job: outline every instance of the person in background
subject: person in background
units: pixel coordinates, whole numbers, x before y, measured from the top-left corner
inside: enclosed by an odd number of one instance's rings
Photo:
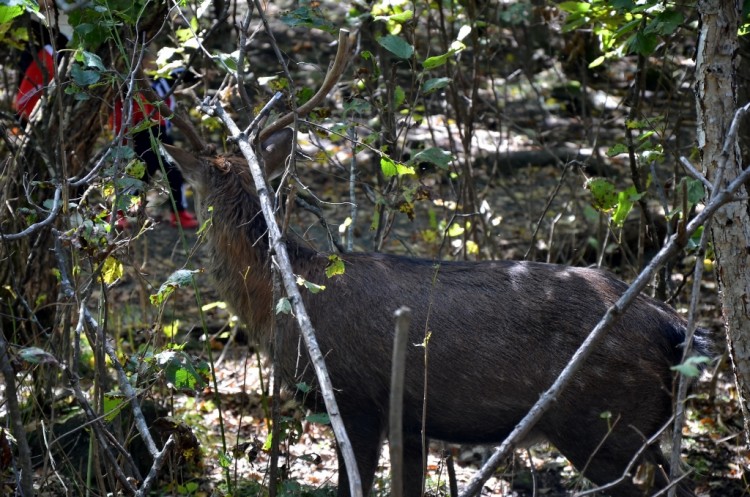
[[[73,31],[66,14],[55,9],[53,0],[39,0],[40,12],[56,29],[52,29],[38,22],[29,23],[29,42],[27,48],[20,55],[17,68],[19,76],[18,89],[14,99],[13,105],[19,119],[24,123],[30,119],[35,108],[44,93],[45,89],[53,84],[54,74],[55,54],[60,58],[60,50],[64,48],[72,37]]]
[[[171,132],[172,124],[162,116],[157,107],[146,100],[140,93],[134,98],[132,112],[132,121],[135,126],[147,119],[153,120],[155,125],[146,129],[133,134],[132,144],[136,154],[146,165],[146,176],[144,182],[157,171],[162,171],[166,175],[174,202],[175,209],[171,213],[171,226],[181,225],[183,229],[195,229],[200,225],[197,219],[188,209],[185,194],[185,181],[179,169],[154,149],[157,142],[169,144],[174,144]],[[150,84],[153,90],[171,110],[174,110],[174,98],[171,94],[171,86],[172,78],[159,78]],[[123,108],[122,101],[118,100],[113,117],[115,132],[119,132],[123,117]],[[178,72],[173,72],[172,77],[176,76]]]
[[[14,101],[14,107],[20,122],[27,122],[32,116],[46,88],[54,83],[55,53],[65,46],[71,38],[73,31],[65,14],[54,7],[54,0],[40,0],[40,10],[56,29],[52,30],[45,26],[39,25],[39,30],[33,29],[34,33],[39,32],[42,46],[35,55],[31,52],[32,46],[20,56],[18,68],[21,75]],[[155,120],[155,126],[133,133],[132,144],[136,153],[146,165],[146,175],[142,180],[147,181],[159,169],[165,173],[174,202],[174,209],[171,213],[171,226],[181,225],[183,229],[196,229],[199,225],[198,220],[188,209],[185,197],[185,181],[178,168],[155,151],[152,145],[152,137],[165,143],[172,144],[171,123],[162,117],[155,106],[147,102],[141,94],[136,95],[137,105],[133,105],[132,127],[148,119]],[[170,80],[162,78],[153,82],[151,86],[157,94],[170,109],[174,109],[174,97],[170,95],[171,89]],[[122,121],[122,102],[118,101],[112,118],[116,131],[119,131]],[[118,213],[119,217],[114,224],[122,230],[128,227],[128,222],[123,213]],[[58,32],[52,44],[51,31]]]

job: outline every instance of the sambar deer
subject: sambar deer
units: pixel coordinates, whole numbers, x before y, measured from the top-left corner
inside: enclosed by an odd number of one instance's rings
[[[372,485],[383,440],[387,432],[394,311],[405,304],[413,310],[408,342],[421,345],[427,330],[431,333],[427,371],[422,347],[410,346],[407,352],[403,419],[405,496],[420,497],[422,471],[421,432],[423,420],[428,438],[467,444],[490,444],[502,441],[554,380],[603,314],[628,287],[605,271],[533,262],[499,261],[465,262],[430,260],[378,253],[343,253],[345,273],[327,280],[328,255],[289,239],[287,245],[295,273],[310,281],[327,285],[323,292],[303,296],[335,390],[341,414],[352,443],[366,496]],[[674,373],[670,368],[681,361],[686,333],[685,319],[668,306],[642,294],[614,326],[551,409],[534,428],[534,438],[549,440],[588,478],[599,485],[618,479],[641,446],[671,418]],[[170,146],[169,151],[212,212],[206,235],[210,273],[219,291],[260,343],[270,347],[272,333],[272,289],[267,228],[246,162],[228,158],[201,158]],[[283,336],[279,353],[282,377],[288,385],[316,382],[292,320],[282,319],[279,329]],[[287,128],[272,134],[258,152],[267,168],[282,168],[292,148],[293,132]],[[657,465],[655,488],[667,486],[668,465],[658,447],[648,447],[641,459]],[[608,492],[614,496],[629,497],[643,494],[628,478]],[[699,330],[693,346],[698,354],[707,354],[710,343],[705,330]],[[339,496],[349,496],[348,480],[339,456]],[[324,407],[319,397],[308,393],[304,402],[312,410]],[[426,378],[426,419],[421,419]],[[687,486],[679,486],[679,495],[693,495]]]

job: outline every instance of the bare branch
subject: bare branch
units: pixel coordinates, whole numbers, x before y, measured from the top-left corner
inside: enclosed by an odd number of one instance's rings
[[[680,162],[689,174],[694,178],[699,180],[709,192],[713,192],[713,186],[708,179],[695,168],[689,161],[686,157],[682,156],[679,159]]]
[[[620,478],[606,484],[580,492],[575,493],[575,497],[583,497],[594,493],[603,491],[605,492],[609,489],[614,487],[623,482],[626,478],[630,477],[630,472],[634,467],[647,448],[656,443],[664,432],[670,425],[674,421],[674,417],[671,417],[658,431],[647,440],[645,440],[640,449],[633,456],[624,470]]]
[[[319,383],[321,392],[339,448],[346,462],[346,469],[349,479],[350,489],[352,497],[362,497],[361,481],[352,446],[343,424],[331,381],[325,366],[324,357],[320,349],[308,314],[304,307],[301,295],[297,286],[289,256],[279,228],[276,222],[272,205],[263,172],[247,135],[243,134],[232,119],[218,103],[212,108],[203,108],[207,112],[213,111],[226,126],[248,163],[258,194],[263,214],[268,227],[271,252],[275,254],[274,259],[280,268],[283,284],[292,306]]]
[[[31,225],[19,233],[13,234],[4,234],[0,231],[0,238],[9,241],[19,240],[20,239],[29,236],[38,231],[42,228],[54,222],[61,208],[62,204],[60,201],[62,190],[62,186],[57,185],[55,191],[52,208],[48,216],[43,220],[37,223]]]
[[[144,497],[149,495],[150,489],[155,482],[161,468],[166,461],[166,457],[171,451],[172,447],[175,443],[174,434],[170,435],[163,448],[157,455],[147,476],[143,483],[136,493],[136,497]]]

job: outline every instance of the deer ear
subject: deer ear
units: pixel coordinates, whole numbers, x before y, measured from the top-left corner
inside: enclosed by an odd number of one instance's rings
[[[274,133],[261,144],[261,154],[268,179],[270,180],[279,176],[283,173],[288,158],[291,153],[293,144],[294,132],[291,128],[284,128]]]
[[[206,165],[202,159],[176,146],[166,144],[162,144],[162,146],[172,158],[187,180],[194,186],[199,187],[205,180],[204,176],[206,172]]]

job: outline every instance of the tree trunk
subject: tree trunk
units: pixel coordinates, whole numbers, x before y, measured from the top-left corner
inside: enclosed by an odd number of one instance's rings
[[[721,175],[722,181],[714,187],[720,188],[737,177],[742,171],[739,146],[736,141],[724,146],[737,107],[735,81],[738,59],[738,32],[741,7],[737,1],[715,0],[701,0],[698,4],[701,26],[696,63],[696,89],[699,145],[701,149],[704,172],[712,183]],[[716,258],[719,285],[730,354],[745,422],[745,432],[750,434],[750,321],[750,215],[747,201],[729,203],[717,212],[711,223],[711,230]],[[746,187],[739,191],[743,197],[748,193]]]

